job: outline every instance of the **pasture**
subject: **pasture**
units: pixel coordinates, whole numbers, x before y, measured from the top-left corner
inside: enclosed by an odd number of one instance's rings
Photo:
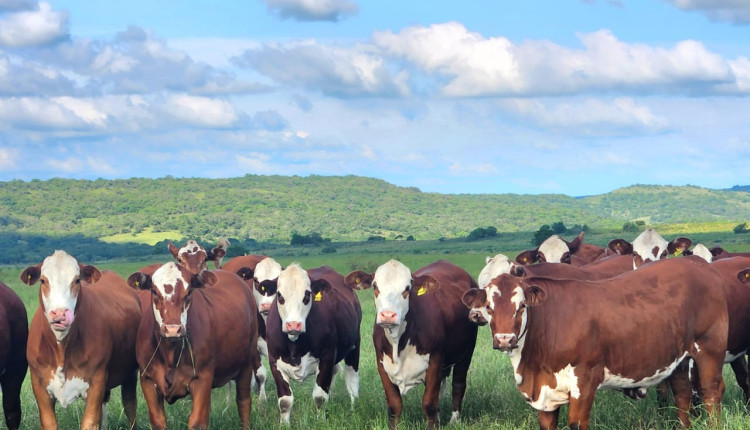
[[[318,416],[312,401],[313,377],[303,384],[291,383],[296,398],[290,421],[292,429],[388,429],[385,399],[375,363],[371,334],[374,317],[373,293],[368,290],[357,292],[363,311],[359,398],[352,407],[341,376],[337,377],[326,407],[326,420]],[[514,384],[510,362],[506,356],[492,349],[488,326],[479,328],[478,340],[468,378],[468,384],[460,424],[450,427],[460,429],[538,429],[536,412],[524,402]],[[645,400],[634,401],[615,391],[599,391],[592,414],[592,427],[602,429],[670,429],[679,427],[675,412],[669,408],[659,410],[653,388]],[[483,266],[486,253],[465,252],[441,254],[334,254],[276,258],[283,265],[298,261],[305,269],[327,264],[345,275],[355,268],[371,271],[390,258],[397,258],[413,270],[442,257],[464,268],[475,278]],[[750,429],[750,415],[743,404],[740,391],[729,368],[725,366],[724,376],[727,387],[723,401],[722,429]],[[268,399],[261,404],[254,395],[251,422],[252,428],[280,428],[276,394],[269,368]],[[211,427],[217,429],[237,428],[240,424],[233,398],[227,403],[227,390],[224,386],[213,391]],[[30,319],[38,304],[38,286],[27,287],[17,279],[24,267],[0,267],[0,279],[20,294],[27,306]],[[399,429],[422,429],[425,423],[421,407],[422,388],[417,387],[404,396],[404,410]],[[38,429],[39,423],[35,401],[27,376],[22,394],[23,410],[22,429]],[[166,406],[169,428],[185,428],[190,408],[190,398]],[[127,428],[127,422],[121,407],[119,390],[115,390],[108,407],[107,426],[111,429]],[[66,409],[56,407],[61,429],[77,428],[83,411],[83,402],[79,401]],[[160,258],[139,262],[99,263],[97,268],[113,270],[125,278],[138,269]],[[148,428],[148,410],[138,387],[138,428]],[[441,398],[441,422],[445,428],[450,417],[450,399],[447,391]],[[562,408],[561,427],[567,424],[567,407]],[[693,428],[706,428],[706,422],[698,418]],[[506,252],[511,257],[517,252]]]

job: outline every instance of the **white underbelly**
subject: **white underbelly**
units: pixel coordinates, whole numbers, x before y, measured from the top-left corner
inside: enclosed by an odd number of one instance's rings
[[[303,356],[300,361],[300,364],[296,366],[283,361],[280,357],[276,362],[277,369],[281,374],[284,379],[288,383],[293,380],[301,382],[311,375],[317,373],[318,369],[319,360],[308,353]]]
[[[414,345],[407,343],[406,347],[395,357],[384,355],[381,361],[383,367],[391,382],[399,387],[400,392],[403,396],[414,386],[424,383],[425,379],[425,374],[429,364],[430,354],[418,354]],[[394,346],[393,350],[394,352],[398,349]]]
[[[609,369],[605,368],[604,373],[605,371],[604,379],[598,388],[603,389],[607,388],[612,389],[634,388],[651,386],[657,384],[670,376],[679,364],[688,356],[688,352],[685,352],[682,356],[667,366],[661,369],[659,369],[651,376],[639,380],[623,377],[619,375],[611,373]]]
[[[60,403],[63,408],[67,408],[74,401],[78,398],[86,399],[89,384],[79,377],[74,377],[67,379],[62,371],[62,367],[58,367],[55,372],[52,372],[52,376],[46,388],[47,392]]]

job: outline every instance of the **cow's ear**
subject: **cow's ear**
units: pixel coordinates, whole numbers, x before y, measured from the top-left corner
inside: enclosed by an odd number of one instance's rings
[[[682,253],[686,250],[689,249],[693,242],[689,239],[684,237],[678,237],[670,242],[668,245],[668,253],[678,255]]]
[[[737,276],[739,281],[743,283],[743,284],[747,284],[750,283],[750,269],[745,269],[741,271],[740,271]]]
[[[276,293],[277,287],[277,279],[270,280],[265,280],[261,282],[256,284],[255,288],[263,295],[270,296]]]
[[[41,273],[41,263],[40,265],[27,267],[20,275],[20,280],[25,284],[30,286],[35,284],[40,279]]]
[[[221,238],[218,243],[217,246],[207,253],[207,261],[214,261],[215,267],[219,268],[221,261],[226,255],[226,250],[229,246],[229,242],[225,239]]]
[[[321,301],[323,297],[331,290],[332,286],[327,280],[323,279],[316,279],[311,281],[311,287],[314,299],[314,301]]]
[[[373,279],[373,274],[369,274],[360,270],[350,272],[345,278],[345,283],[352,288],[358,290],[371,288]]]
[[[236,271],[236,274],[245,280],[252,279],[254,276],[254,271],[252,268],[246,267],[242,267]]]
[[[90,284],[96,283],[101,277],[101,272],[96,267],[89,265],[85,265],[79,264],[80,268],[80,273],[81,279]]]
[[[179,249],[176,246],[175,247],[171,241],[169,241],[167,247],[168,245],[168,249],[175,259],[179,259],[178,258]]]
[[[202,270],[201,272],[192,276],[190,282],[190,288],[200,288],[209,287],[213,285],[217,282],[217,278],[215,274],[208,270]]]
[[[547,296],[547,293],[545,289],[536,285],[532,285],[525,290],[525,299],[528,306],[532,307],[538,305],[546,300]]]
[[[534,250],[527,250],[523,251],[516,256],[515,261],[520,264],[524,265],[528,265],[532,264],[538,260],[538,251]]]
[[[718,246],[714,246],[709,250],[714,257],[718,256],[725,252],[725,251],[722,247]]]
[[[631,255],[633,252],[633,247],[631,243],[623,239],[614,239],[608,243],[608,249],[614,253],[620,255]]]
[[[524,277],[528,276],[528,273],[524,266],[520,265],[513,265],[510,272],[513,276],[520,277]]]
[[[478,308],[484,306],[487,302],[487,297],[486,290],[478,288],[470,288],[463,294],[462,299],[462,303],[469,309]]]
[[[487,256],[486,256],[485,260],[485,264],[489,264],[493,259],[493,257]]]
[[[150,290],[152,287],[152,281],[150,276],[144,273],[140,272],[135,272],[128,277],[127,282],[130,287],[139,290]]]
[[[582,231],[578,236],[571,241],[566,243],[569,249],[570,253],[571,254],[575,254],[583,243],[583,237],[584,233]]]
[[[421,275],[423,276],[413,277],[412,280],[412,294],[419,296],[437,291],[440,287],[439,283],[436,279],[429,275]]]

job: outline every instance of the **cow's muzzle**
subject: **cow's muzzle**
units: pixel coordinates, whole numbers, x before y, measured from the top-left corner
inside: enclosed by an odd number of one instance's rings
[[[493,336],[493,348],[505,352],[510,352],[514,349],[518,347],[518,338],[515,333],[505,334],[498,333]]]
[[[65,331],[69,329],[74,320],[74,316],[73,312],[69,309],[65,308],[60,308],[49,312],[49,321],[51,326],[53,330],[58,331]]]
[[[270,311],[272,303],[261,303],[259,307],[259,313],[265,316],[267,316]]]
[[[305,328],[303,322],[299,321],[288,322],[284,323],[284,329],[283,331],[289,335],[295,336],[299,336],[301,334],[305,332]]]
[[[161,324],[161,334],[164,338],[171,339],[177,339],[185,336],[186,332],[185,327],[181,324]]]
[[[393,311],[381,311],[377,313],[376,320],[376,324],[384,328],[391,328],[399,324],[399,317],[397,312]]]

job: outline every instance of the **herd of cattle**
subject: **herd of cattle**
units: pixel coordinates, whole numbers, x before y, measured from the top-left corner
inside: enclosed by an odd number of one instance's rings
[[[452,423],[459,418],[479,325],[490,324],[493,347],[509,356],[519,393],[537,411],[541,429],[556,428],[560,405],[569,404],[568,426],[586,430],[596,390],[610,388],[634,398],[644,398],[647,387],[656,386],[662,402],[671,391],[680,422],[689,426],[693,403],[701,401],[712,418],[717,418],[725,386],[721,375],[723,363],[730,363],[747,403],[750,397],[746,354],[750,348],[750,255],[732,254],[679,238],[669,242],[649,228],[631,243],[617,238],[605,248],[583,242],[583,233],[570,242],[553,235],[536,249],[522,252],[513,261],[501,254],[488,258],[476,281],[463,269],[442,259],[413,272],[399,261],[390,260],[371,273],[356,270],[345,277],[327,266],[306,270],[294,263],[284,268],[270,256],[248,255],[233,258],[221,265],[228,243],[223,240],[210,252],[191,239],[182,249],[168,244],[176,261],[147,266],[127,278],[80,263],[62,250],[20,273],[21,282],[31,286],[39,282],[39,306],[29,326],[23,302],[10,288],[0,282],[0,380],[6,424],[10,430],[18,429],[21,419],[20,390],[28,369],[42,429],[57,429],[55,403],[65,407],[80,397],[86,401],[80,428],[97,429],[103,421],[110,390],[120,385],[124,412],[132,428],[135,424],[138,380],[147,403],[151,428],[164,429],[167,425],[164,405],[189,395],[193,401],[187,427],[200,430],[209,427],[211,390],[235,381],[237,406],[242,428],[249,428],[253,386],[264,401],[267,374],[261,359],[266,358],[277,389],[280,422],[288,425],[294,401],[290,383],[315,375],[314,404],[320,409],[328,399],[334,374],[342,372],[352,404],[358,395],[362,311],[355,290],[372,288],[376,310],[373,340],[391,428],[396,428],[402,409],[402,396],[414,386],[425,384],[422,403],[428,429],[437,426],[439,393],[452,371]],[[217,269],[206,269],[211,260]],[[676,253],[685,257],[666,259]]]

